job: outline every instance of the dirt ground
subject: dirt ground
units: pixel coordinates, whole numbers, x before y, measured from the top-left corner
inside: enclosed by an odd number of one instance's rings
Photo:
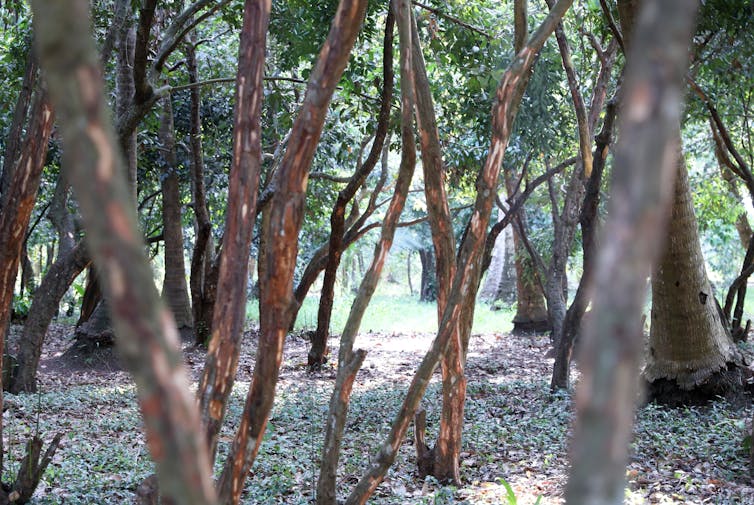
[[[567,453],[572,410],[570,393],[550,394],[547,387],[552,360],[544,358],[550,344],[546,336],[514,337],[507,334],[474,335],[468,357],[468,391],[462,473],[464,485],[459,488],[442,487],[431,479],[418,480],[411,432],[393,468],[370,503],[396,504],[445,503],[508,503],[511,491],[520,503],[560,504],[567,475]],[[137,483],[152,470],[140,432],[132,384],[111,349],[80,357],[67,353],[73,328],[58,323],[52,327],[44,349],[39,378],[43,394],[37,400],[28,396],[8,396],[6,418],[12,417],[25,426],[33,426],[35,414],[45,430],[63,429],[74,433],[62,447],[33,503],[127,503]],[[754,489],[748,476],[746,435],[752,413],[751,407],[731,406],[721,401],[704,407],[672,409],[649,405],[639,409],[627,475],[626,503],[754,503]],[[286,345],[276,404],[262,451],[248,481],[244,503],[311,503],[316,478],[323,419],[336,370],[328,365],[321,372],[309,373],[305,368],[308,340],[302,335],[291,335]],[[385,434],[421,357],[429,346],[433,335],[372,333],[359,336],[356,345],[369,351],[355,385],[340,470],[339,490],[345,497],[363,471],[367,461]],[[245,336],[237,384],[228,415],[228,424],[221,437],[221,454],[227,450],[250,380],[255,354],[255,333],[252,328]],[[423,404],[428,413],[428,437],[431,441],[439,411],[439,374],[435,376]],[[204,361],[204,351],[186,344],[184,351],[193,380],[198,381]],[[337,338],[330,343],[337,355]]]

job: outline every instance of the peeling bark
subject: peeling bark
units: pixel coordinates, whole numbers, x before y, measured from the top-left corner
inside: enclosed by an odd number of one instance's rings
[[[217,297],[224,302],[217,306],[213,316],[211,337],[199,389],[199,402],[211,458],[214,462],[217,445],[217,437],[225,414],[227,401],[234,384],[246,311],[248,266],[248,260],[255,221],[261,164],[261,109],[264,92],[263,83],[266,43],[271,5],[271,0],[246,0],[244,10],[244,19],[239,49],[234,127],[233,158],[230,176],[227,214],[217,289]]]
[[[341,76],[364,18],[367,2],[363,0],[341,0],[328,36],[310,77],[304,102],[294,123],[286,151],[277,174],[277,188],[265,210],[262,232],[267,250],[260,254],[260,333],[255,367],[240,426],[235,436],[218,485],[221,503],[238,503],[244,483],[259,449],[273,402],[285,336],[290,324],[293,280],[298,244],[298,236],[303,218],[308,173],[323,127],[327,110],[337,83]]]

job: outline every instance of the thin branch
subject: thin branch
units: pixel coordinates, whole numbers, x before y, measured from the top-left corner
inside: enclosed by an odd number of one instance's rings
[[[417,7],[421,8],[430,12],[437,16],[481,35],[491,40],[495,37],[483,30],[463,21],[436,8],[413,0],[412,4]]]

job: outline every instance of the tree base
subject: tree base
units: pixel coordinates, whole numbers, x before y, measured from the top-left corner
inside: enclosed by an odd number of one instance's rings
[[[690,390],[680,388],[675,380],[661,379],[646,383],[647,402],[653,402],[673,408],[687,406],[700,406],[721,398],[735,404],[749,401],[747,396],[754,393],[754,386],[749,382],[754,374],[748,367],[735,363],[729,363],[725,369],[715,373],[703,383],[696,386]]]
[[[545,333],[553,330],[548,320],[531,321],[513,321],[513,329],[511,333],[513,335],[529,335],[535,333]]]

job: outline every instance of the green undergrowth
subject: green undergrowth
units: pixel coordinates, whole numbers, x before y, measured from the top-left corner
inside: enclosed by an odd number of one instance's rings
[[[401,293],[395,294],[386,289],[376,293],[365,313],[361,326],[361,331],[366,333],[371,332],[400,333],[410,332],[421,333],[433,333],[437,331],[437,311],[435,303],[420,302],[417,297]],[[505,333],[511,330],[514,310],[509,307],[497,307],[494,311],[487,303],[477,302],[472,333]],[[335,298],[330,328],[333,334],[340,334],[347,320],[354,296],[349,294],[342,294]],[[311,294],[304,301],[295,324],[295,330],[307,330],[316,328],[319,297]],[[251,300],[247,307],[247,319],[256,323],[259,319],[259,308],[257,300]]]
[[[416,475],[412,427],[385,482],[379,486],[369,503],[379,505],[467,504],[472,505],[510,503],[511,492],[520,504],[534,504],[541,495],[541,504],[559,503],[566,474],[569,431],[574,407],[569,393],[550,394],[541,374],[512,378],[521,356],[489,346],[472,359],[467,395],[461,474],[464,485],[459,488],[442,486],[430,478],[422,482]],[[137,484],[154,470],[144,442],[133,386],[123,386],[123,375],[89,384],[36,395],[6,396],[5,434],[10,453],[6,461],[6,475],[16,471],[24,439],[38,429],[48,441],[57,430],[67,434],[32,503],[37,504],[129,504]],[[627,478],[626,503],[745,503],[750,496],[740,496],[738,483],[747,482],[747,446],[743,443],[752,409],[735,409],[720,401],[704,408],[672,409],[650,405],[639,409]],[[312,375],[286,361],[263,445],[246,484],[243,505],[310,504],[314,495],[327,406],[332,388],[332,370]],[[384,376],[384,370],[370,369],[354,386],[338,475],[338,492],[342,499],[352,489],[390,429],[391,422],[404,396],[408,380],[399,374]],[[240,417],[249,382],[238,382],[234,388],[226,423],[220,437],[220,455],[215,469],[218,474]],[[427,410],[429,442],[436,436],[440,405],[439,378],[436,374],[421,405]],[[506,337],[493,346],[506,344]]]

